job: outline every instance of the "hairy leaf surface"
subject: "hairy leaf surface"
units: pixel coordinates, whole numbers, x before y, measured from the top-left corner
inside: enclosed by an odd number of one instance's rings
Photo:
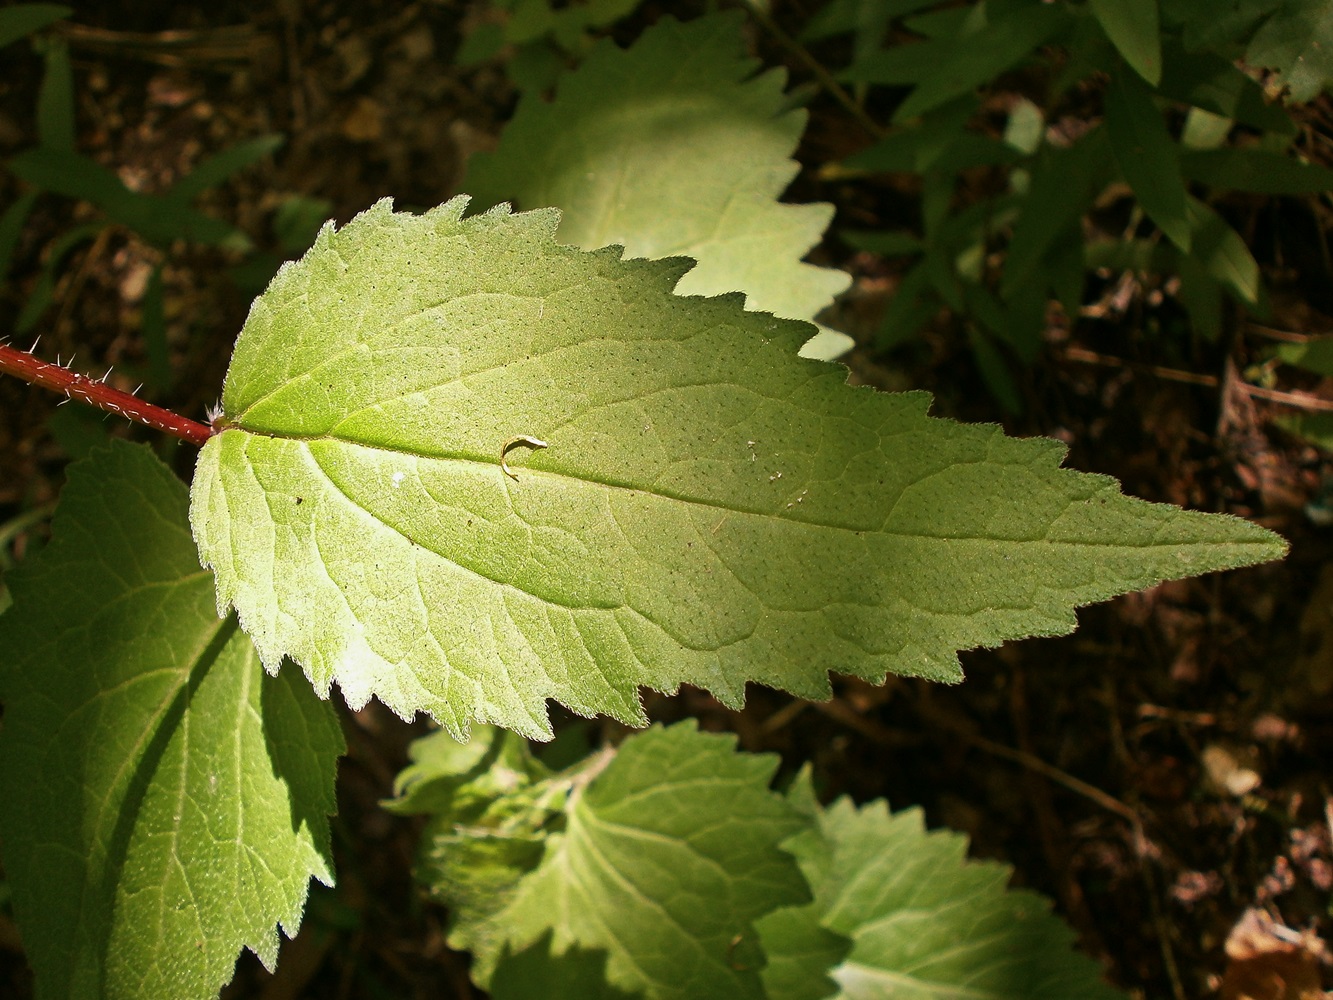
[[[836,1000],[875,1000],[887,996],[909,1000],[941,1000],[963,996],[980,1000],[1114,1000],[1122,995],[1101,982],[1096,964],[1073,950],[1073,936],[1042,897],[1027,891],[1006,889],[1010,871],[1005,865],[966,861],[966,838],[949,832],[926,832],[919,809],[890,814],[883,800],[858,808],[845,798],[824,809],[816,809],[816,827],[796,835],[783,845],[797,856],[816,899],[805,907],[777,911],[759,922],[760,938],[771,962],[763,977],[771,1000],[817,1000],[831,995],[816,988],[825,972],[837,983]],[[851,939],[851,949],[838,961],[838,939]],[[824,939],[808,932],[812,926],[823,929]],[[799,781],[793,793],[809,796]],[[808,933],[794,934],[792,928],[804,926]]]
[[[187,526],[185,487],[145,448],[117,442],[71,467],[48,547],[10,576],[15,605],[0,621],[0,694],[6,706],[0,741],[0,825],[4,863],[40,998],[212,998],[230,978],[238,951],[247,946],[272,968],[278,950],[277,924],[293,935],[300,922],[310,877],[332,883],[327,815],[334,810],[333,777],[342,741],[336,718],[293,669],[269,678],[235,620],[218,621],[209,574],[201,572]]]
[[[1024,635],[1070,632],[1074,607],[1170,578],[1276,558],[1285,546],[1275,535],[1237,519],[1189,513],[1122,497],[1113,480],[1059,469],[1061,444],[928,418],[929,396],[847,387],[845,368],[794,356],[811,327],[742,310],[739,295],[705,300],[672,295],[682,261],[621,261],[615,248],[588,254],[554,242],[555,211],[461,218],[463,199],[421,216],[394,214],[384,202],[337,232],[327,226],[304,259],[283,269],[254,307],[239,340],[222,397],[226,425],[200,452],[190,514],[204,563],[216,569],[219,608],[234,606],[271,671],[289,654],[325,695],[336,680],[353,707],[376,695],[404,717],[424,709],[459,734],[475,719],[540,737],[550,734],[544,699],[642,724],[639,685],[670,691],[690,682],[738,705],[749,680],[824,698],[830,669],[878,681],[887,671],[957,680],[957,650]]]
[[[687,256],[699,261],[676,286],[682,296],[744,291],[748,307],[795,319],[811,319],[851,282],[848,274],[800,262],[821,238],[834,210],[827,204],[786,205],[777,200],[799,169],[792,156],[808,118],[805,110],[793,110],[783,92],[785,73],[777,69],[755,76],[757,61],[743,57],[739,15],[731,12],[682,23],[665,17],[626,51],[603,41],[578,69],[561,77],[554,101],[525,96],[494,153],[474,156],[464,185],[483,206],[509,200],[523,208],[556,207],[563,211],[559,239],[590,250],[613,244],[624,246],[629,257]]]

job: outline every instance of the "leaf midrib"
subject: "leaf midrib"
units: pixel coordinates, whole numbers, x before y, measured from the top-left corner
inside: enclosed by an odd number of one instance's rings
[[[1015,547],[1042,545],[1066,549],[1138,550],[1161,547],[1179,550],[1205,545],[1215,548],[1217,543],[1184,541],[1130,546],[1119,540],[1051,540],[1045,537],[1020,539],[958,534],[937,535],[918,530],[909,531],[891,530],[886,527],[855,527],[789,516],[781,512],[733,506],[715,500],[678,494],[632,482],[603,479],[523,465],[519,470],[524,475],[591,485],[703,508],[727,515],[752,516],[802,527],[840,532],[860,537],[871,534],[892,538],[948,543],[976,542]],[[498,450],[496,458],[482,458],[472,454],[427,454],[386,444],[374,444],[328,434],[314,435],[283,434],[232,426],[225,429],[250,436],[308,444],[324,442],[392,454],[399,454],[418,461],[481,465],[500,469]],[[1229,541],[1227,545],[1268,547],[1272,544],[1262,539]],[[365,513],[396,533],[403,534],[370,512]],[[1066,511],[1078,503],[1089,498],[1072,498],[1065,505]],[[345,497],[345,492],[330,480],[331,484]],[[360,509],[365,510],[358,502],[346,498]],[[945,469],[932,472],[936,476]]]

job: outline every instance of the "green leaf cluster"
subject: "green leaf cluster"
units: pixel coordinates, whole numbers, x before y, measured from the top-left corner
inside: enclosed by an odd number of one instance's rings
[[[1333,171],[1300,160],[1293,121],[1233,59],[1243,50],[1252,63],[1279,69],[1296,100],[1310,99],[1327,82],[1326,61],[1295,45],[1297,37],[1317,48],[1317,34],[1301,34],[1327,5],[1303,0],[1231,5],[1223,17],[1212,2],[1143,0],[979,0],[962,6],[917,0],[880,5],[871,19],[854,0],[836,0],[808,25],[807,42],[854,33],[853,58],[840,77],[859,88],[908,88],[884,137],[833,170],[846,176],[905,171],[921,177],[920,232],[846,233],[854,245],[914,259],[882,323],[879,342],[890,346],[912,336],[944,307],[965,318],[980,366],[997,398],[1012,410],[1020,406],[1010,367],[1036,358],[1052,299],[1071,317],[1080,311],[1086,272],[1106,267],[1177,276],[1179,297],[1197,331],[1213,339],[1222,332],[1224,297],[1259,315],[1267,309],[1259,268],[1247,244],[1216,207],[1229,194],[1303,196],[1333,190]],[[1089,215],[1113,196],[1118,184],[1134,195],[1124,235],[1095,236]],[[1100,88],[1105,79],[1102,120],[1086,128],[1066,128],[1066,110]],[[985,176],[994,194],[960,198],[961,189]],[[994,120],[997,97],[1009,105],[1002,123]]]
[[[557,243],[555,211],[465,217],[462,198],[418,217],[379,205],[339,231],[327,226],[303,261],[286,266],[251,310],[223,390],[223,416],[197,462],[186,532],[184,488],[144,449],[118,444],[73,467],[48,547],[9,576],[16,606],[0,620],[4,858],[42,988],[53,996],[210,996],[241,946],[272,962],[279,927],[295,929],[309,876],[330,880],[326,825],[339,732],[324,697],[335,680],[355,706],[374,695],[404,715],[426,710],[460,736],[477,721],[549,737],[545,699],[643,724],[638,688],[697,684],[738,705],[750,681],[824,697],[830,669],[879,680],[887,670],[956,680],[957,648],[1073,628],[1072,607],[1162,579],[1276,557],[1284,543],[1253,524],[1126,499],[1111,480],[1058,469],[1062,446],[927,417],[928,396],[849,388],[842,368],[795,355],[810,327],[745,310],[740,297],[686,298],[672,292],[689,262],[622,260],[617,247],[589,253]],[[690,995],[721,982],[735,995],[760,995],[755,920],[800,902],[815,884],[778,845],[802,826],[792,807],[764,791],[772,764],[701,751],[683,728],[631,743],[613,759],[550,775],[513,736],[458,748],[436,737],[405,781],[403,806],[447,813],[426,866],[460,918],[456,939],[479,953],[479,973],[510,989],[573,948],[577,977],[604,973],[616,990]],[[673,961],[627,953],[597,915],[612,907],[623,926],[703,962],[672,988]],[[856,942],[855,929],[811,914],[796,919]],[[659,867],[627,875],[649,843],[664,844]],[[501,973],[510,952],[528,964]]]
[[[929,396],[849,387],[846,369],[797,355],[815,331],[808,321],[847,279],[800,262],[829,219],[827,207],[779,205],[805,115],[787,107],[782,78],[741,57],[734,17],[659,25],[629,50],[597,45],[547,104],[530,96],[500,148],[468,175],[487,196],[562,207],[465,215],[466,197],[414,216],[381,203],[340,229],[326,224],[303,259],[283,267],[253,307],[235,347],[213,436],[200,454],[189,493],[143,448],[113,444],[72,467],[48,547],[5,575],[15,603],[0,620],[0,837],[16,910],[43,997],[212,997],[245,947],[272,964],[281,930],[296,930],[310,877],[331,882],[328,823],[340,730],[327,699],[335,683],[354,708],[375,697],[405,717],[425,711],[448,729],[417,746],[392,809],[430,815],[420,873],[455,916],[451,940],[477,955],[476,978],[498,996],[871,996],[891,985],[910,996],[949,996],[982,981],[995,997],[1100,993],[1093,973],[1034,896],[1005,892],[1003,870],[963,863],[961,842],[879,806],[819,808],[803,783],[785,797],[768,790],[776,764],[685,726],[652,731],[566,769],[547,768],[514,733],[549,738],[548,701],[644,726],[640,690],[696,685],[737,706],[750,682],[824,698],[832,671],[880,682],[888,672],[958,681],[957,650],[1073,629],[1075,607],[1167,579],[1279,557],[1283,541],[1250,523],[1128,499],[1112,480],[1062,469],[1063,445],[929,417]],[[1145,150],[1162,148],[1163,133],[1132,110],[1067,148],[1046,147],[1042,112],[1016,109],[1003,142],[966,131],[976,84],[1081,24],[1125,59],[1110,97],[1132,109],[1154,99],[1142,27],[1117,6],[1013,3],[931,10],[910,21],[926,48],[895,62],[864,34],[925,5],[826,9],[823,29],[856,31],[856,70],[914,81],[912,136],[896,153],[929,175],[942,156],[1029,163],[1028,189],[1007,194],[1018,289],[1040,286],[1069,220],[1033,214],[1030,191],[1069,168],[1115,170],[1107,145],[1117,128]],[[49,39],[42,145],[16,161],[67,194],[91,177],[76,163],[58,39]],[[1186,213],[1170,245],[1243,282],[1226,226],[1182,185],[1143,203],[1154,219]],[[1250,173],[1256,184],[1316,183],[1222,147],[1177,156],[1182,179]],[[929,190],[940,232],[991,227],[984,213],[951,212],[943,180]],[[180,205],[263,144],[182,181]],[[958,43],[980,61],[955,77],[927,71]],[[143,211],[101,179],[107,214]],[[60,14],[0,19],[0,40]],[[1086,191],[1051,183],[1050,196],[1080,212]],[[285,223],[300,233],[312,205],[302,204]]]
[[[891,814],[882,800],[859,808],[844,799],[825,809],[817,803],[804,773],[784,796],[770,790],[776,757],[735,753],[735,737],[699,733],[692,723],[648,730],[555,774],[545,771],[512,735],[483,729],[461,750],[443,732],[417,742],[390,809],[429,815],[417,877],[451,911],[450,944],[474,953],[473,979],[499,996],[533,997],[555,982],[571,995],[804,1000],[971,995],[1029,1000],[1075,996],[1110,1000],[1121,995],[1100,981],[1094,963],[1073,951],[1072,935],[1033,892],[1007,890],[1007,867],[966,861],[964,837],[925,831],[918,809]]]

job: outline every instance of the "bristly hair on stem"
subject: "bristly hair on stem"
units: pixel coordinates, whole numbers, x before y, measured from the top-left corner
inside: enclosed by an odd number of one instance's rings
[[[217,434],[233,425],[227,420],[220,400],[206,408],[206,418],[210,429],[213,434]]]
[[[105,380],[110,371],[100,380],[73,372],[57,363],[53,364],[36,357],[31,351],[18,350],[6,342],[0,342],[0,371],[16,376],[31,384],[45,388],[172,435],[200,448],[215,432],[213,427],[194,421],[174,412],[147,402],[132,394],[110,387]]]

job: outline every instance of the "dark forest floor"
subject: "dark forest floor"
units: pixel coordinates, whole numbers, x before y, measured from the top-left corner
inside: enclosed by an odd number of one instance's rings
[[[843,681],[833,702],[815,705],[756,688],[744,712],[729,712],[701,693],[646,697],[654,719],[698,716],[705,727],[737,731],[745,749],[780,753],[789,769],[811,760],[822,792],[924,807],[929,822],[967,833],[975,855],[1012,863],[1015,882],[1048,893],[1113,981],[1141,997],[1299,997],[1318,993],[1236,992],[1236,976],[1304,966],[1309,986],[1333,982],[1316,958],[1330,929],[1333,724],[1333,536],[1306,514],[1332,469],[1325,455],[1278,429],[1272,418],[1290,410],[1250,392],[1239,374],[1265,359],[1275,332],[1333,332],[1333,280],[1313,238],[1268,268],[1275,313],[1263,326],[1237,318],[1230,343],[1210,345],[1159,332],[1179,322],[1170,300],[1130,279],[1109,275],[1084,317],[1051,331],[1046,356],[1025,376],[1026,413],[1005,419],[981,386],[963,336],[944,318],[924,341],[890,358],[861,348],[848,359],[857,379],[886,387],[931,389],[939,416],[1003,422],[1010,434],[1055,436],[1070,444],[1069,466],[1116,476],[1131,495],[1251,518],[1283,534],[1293,546],[1285,563],[1164,585],[1080,612],[1078,633],[964,654],[968,680],[954,689],[894,678],[881,687]],[[455,193],[467,155],[492,143],[515,98],[498,67],[458,72],[450,65],[467,9],[462,3],[281,2],[262,12],[226,0],[209,5],[105,3],[76,12],[73,32],[79,148],[143,190],[161,190],[206,155],[263,132],[285,132],[287,145],[201,203],[275,252],[274,216],[293,197],[325,199],[341,223],[387,194],[404,207],[436,205]],[[416,825],[380,810],[410,739],[422,732],[373,707],[345,718],[350,752],[339,773],[338,888],[315,891],[301,934],[285,945],[275,978],[246,954],[225,997],[470,997],[466,959],[443,945],[445,915],[422,901],[409,881]],[[134,388],[148,368],[140,326],[147,276],[164,255],[114,226],[70,255],[41,323],[41,350]],[[165,302],[172,380],[154,399],[198,419],[215,399],[251,294],[226,273],[240,259],[182,243],[165,256]],[[64,407],[55,434],[47,427],[56,400],[13,380],[0,380],[0,527],[55,500],[72,441],[99,433],[152,437]],[[24,229],[10,280],[0,291],[0,330],[17,314],[53,241],[93,210],[49,196]],[[0,158],[31,145],[40,60],[22,44],[6,51],[0,82]],[[831,239],[818,256],[857,275],[843,315],[848,332],[868,334],[897,276]],[[802,180],[791,197],[835,202],[842,220],[891,226],[903,193]],[[839,110],[817,96],[803,158],[817,164],[849,143]],[[1247,966],[1227,957],[1228,934],[1255,907],[1278,926],[1255,929],[1244,948],[1289,939],[1280,951]],[[0,916],[0,995],[22,997],[30,990],[13,924]],[[1333,392],[1282,368],[1277,389]],[[1308,206],[1255,206],[1254,212],[1314,218]],[[17,182],[0,170],[0,206],[17,196]],[[778,63],[782,50],[757,35],[759,54]],[[168,28],[187,32],[170,47],[153,34]],[[192,456],[180,449],[173,461],[187,475]],[[656,16],[649,6],[624,33]]]

